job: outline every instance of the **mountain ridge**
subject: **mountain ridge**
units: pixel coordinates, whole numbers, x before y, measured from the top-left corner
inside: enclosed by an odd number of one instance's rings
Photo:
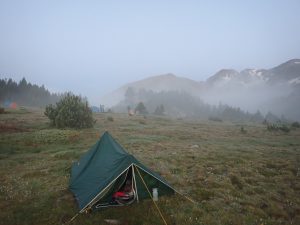
[[[300,87],[300,59],[292,59],[270,69],[253,69],[249,68],[239,71],[232,69],[222,69],[204,81],[197,81],[170,73],[153,76],[126,84],[122,86],[105,97],[106,98],[105,105],[110,106],[115,105],[122,101],[128,88],[131,88],[137,92],[143,90],[158,92],[166,92],[171,91],[186,92],[192,96],[200,98],[205,102],[216,106],[220,102],[236,107],[240,107],[245,110],[253,111],[260,110],[267,112],[275,108],[277,114],[286,113],[287,109],[282,109],[278,106],[271,107],[271,102],[278,104],[281,99],[299,98],[295,93]],[[296,102],[294,99],[290,102]],[[299,111],[299,119],[300,117],[300,109]]]

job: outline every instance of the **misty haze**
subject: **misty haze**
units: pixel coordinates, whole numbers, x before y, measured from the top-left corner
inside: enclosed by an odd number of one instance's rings
[[[295,0],[261,1],[161,1],[68,1],[2,0],[0,4],[0,206],[0,224],[208,224],[300,224],[300,28],[300,2]]]

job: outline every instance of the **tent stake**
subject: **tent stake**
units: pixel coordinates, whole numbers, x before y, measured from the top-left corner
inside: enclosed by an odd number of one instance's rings
[[[63,224],[64,225],[70,224],[74,219],[75,221],[75,218],[81,213],[78,213],[72,217],[69,221]]]

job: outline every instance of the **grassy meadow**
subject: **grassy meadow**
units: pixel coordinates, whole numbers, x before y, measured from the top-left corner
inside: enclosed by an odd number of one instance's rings
[[[270,131],[262,124],[239,124],[224,122],[184,120],[150,116],[146,118],[139,116],[130,117],[126,114],[94,114],[97,121],[94,128],[81,130],[71,129],[58,129],[50,127],[48,119],[43,115],[43,109],[21,109],[0,115],[0,225],[35,224],[62,224],[70,220],[78,211],[76,203],[68,189],[71,163],[75,161],[95,143],[104,131],[108,130],[122,146],[137,157],[140,161],[166,178],[173,187],[199,203],[195,205],[179,195],[159,198],[158,204],[169,225],[202,224],[238,225],[296,224],[300,224],[300,128],[291,128],[290,132]],[[87,214],[81,214],[70,224],[107,224],[104,219],[118,219],[120,224],[141,225],[156,225],[164,224],[150,199],[139,203],[124,207],[109,208]]]

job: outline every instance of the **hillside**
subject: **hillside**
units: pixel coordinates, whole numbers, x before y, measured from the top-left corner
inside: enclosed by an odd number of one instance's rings
[[[124,85],[106,96],[102,97],[101,102],[108,106],[113,106],[117,104],[124,99],[125,94],[128,88],[132,88],[137,91],[141,89],[144,90],[150,90],[156,92],[171,91],[175,91],[186,92],[193,95],[198,96],[199,92],[203,87],[203,82],[197,82],[193,80],[177,76],[173,74],[169,73],[168,74],[164,74],[156,76],[149,77],[145,79],[130,83]]]
[[[166,74],[147,78],[139,81],[127,84],[114,91],[108,95],[102,98],[102,102],[109,106],[120,106],[120,102],[124,101],[126,92],[129,88],[133,90],[137,93],[141,91],[153,91],[154,93],[165,92],[184,92],[193,97],[197,97],[206,104],[217,105],[221,102],[229,105],[233,107],[238,107],[245,111],[248,111],[253,113],[259,110],[266,114],[269,110],[279,116],[284,115],[289,118],[295,120],[300,120],[300,106],[295,106],[294,103],[300,100],[297,94],[300,87],[300,59],[294,59],[270,69],[245,69],[239,72],[233,69],[223,69],[218,72],[206,80],[200,82],[170,74]],[[277,103],[285,99],[286,104],[282,105]],[[163,104],[157,100],[156,105]],[[143,99],[135,99],[138,101]],[[184,111],[182,114],[186,114]]]

